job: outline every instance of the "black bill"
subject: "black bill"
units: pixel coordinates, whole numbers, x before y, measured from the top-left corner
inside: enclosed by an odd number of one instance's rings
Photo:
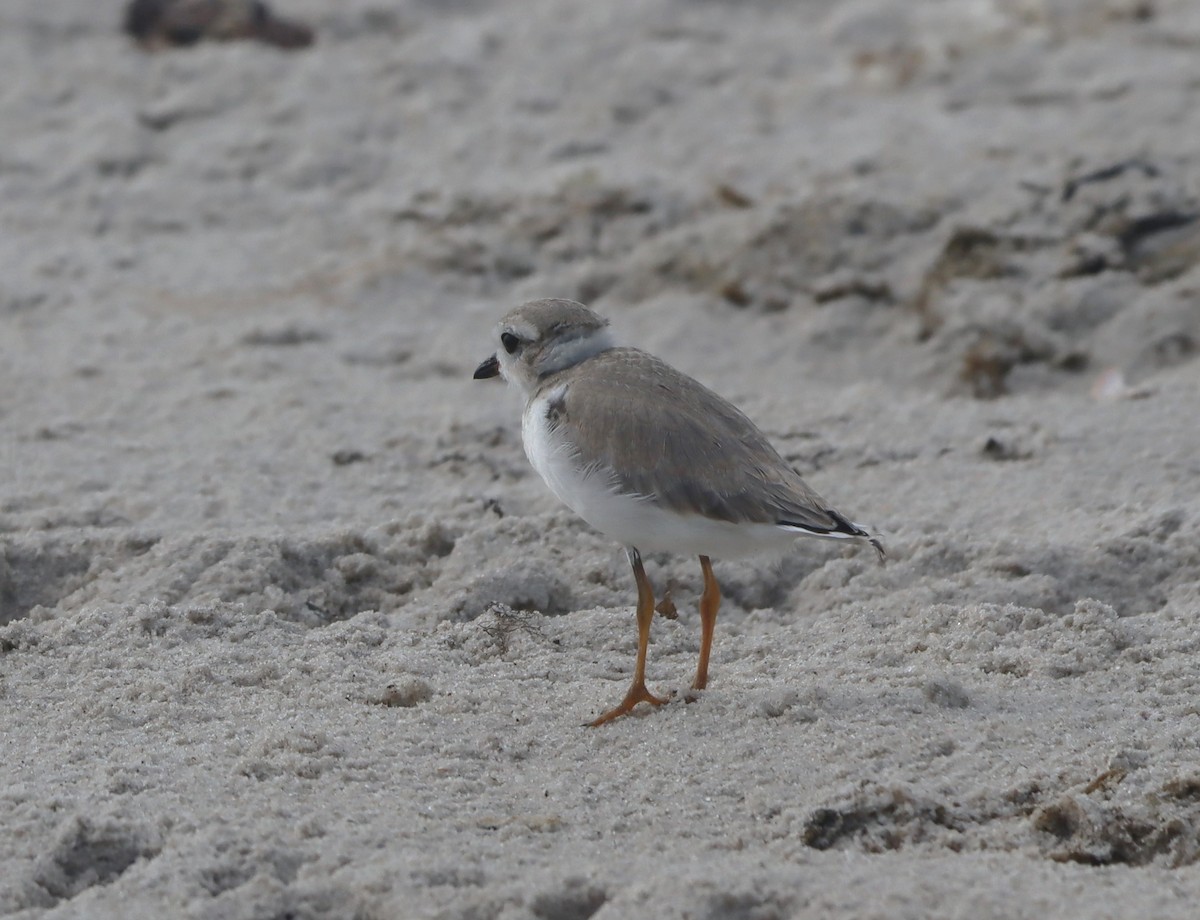
[[[499,364],[496,356],[492,355],[480,364],[476,369],[473,375],[473,379],[484,379],[496,377],[499,373]]]

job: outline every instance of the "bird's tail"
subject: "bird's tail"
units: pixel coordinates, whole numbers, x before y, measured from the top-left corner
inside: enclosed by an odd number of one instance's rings
[[[835,510],[826,508],[823,512],[834,522],[832,527],[820,527],[781,520],[778,525],[803,533],[837,539],[853,539],[869,543],[877,553],[881,565],[886,557],[886,552],[880,539],[869,532],[865,525],[850,521]]]

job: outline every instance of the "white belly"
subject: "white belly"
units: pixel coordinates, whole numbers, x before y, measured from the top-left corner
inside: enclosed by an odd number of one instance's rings
[[[587,465],[587,458],[578,457],[572,444],[551,430],[546,418],[546,404],[562,395],[557,389],[530,402],[524,412],[522,429],[523,445],[530,462],[554,494],[592,526],[624,545],[637,548],[640,552],[667,552],[723,558],[738,558],[766,551],[784,549],[792,543],[796,534],[769,524],[735,524],[694,515],[682,515],[662,508],[646,497],[618,493],[612,472]]]

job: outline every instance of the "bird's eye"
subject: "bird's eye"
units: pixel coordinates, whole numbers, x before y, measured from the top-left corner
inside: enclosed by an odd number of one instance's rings
[[[519,339],[513,334],[509,332],[504,332],[501,336],[501,342],[507,353],[511,355],[516,351],[520,343]]]

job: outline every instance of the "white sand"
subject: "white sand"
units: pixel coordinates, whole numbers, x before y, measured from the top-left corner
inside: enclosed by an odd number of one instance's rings
[[[317,45],[292,55],[245,43],[146,56],[118,34],[119,5],[88,0],[6,0],[0,12],[0,737],[0,915],[23,917],[371,918],[1196,917],[1200,897],[1200,348],[1200,7],[1191,0],[865,0],[818,2],[286,2],[277,6],[316,25]],[[522,457],[514,395],[469,378],[502,311],[533,296],[574,296],[610,315],[617,333],[658,353],[744,406],[828,499],[883,532],[891,558],[805,541],[783,559],[717,564],[725,597],[708,693],[595,730],[580,726],[622,696],[634,661],[633,584],[621,551],[556,505]],[[649,681],[659,692],[686,688],[698,648],[696,561],[653,557],[650,578],[673,587],[680,618],[655,621]]]

